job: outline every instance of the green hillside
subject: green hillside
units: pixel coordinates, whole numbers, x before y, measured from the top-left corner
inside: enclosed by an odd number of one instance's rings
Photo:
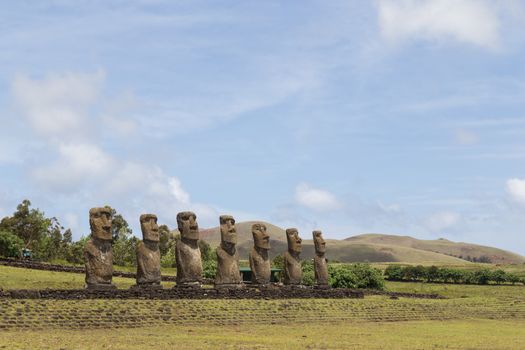
[[[343,262],[397,262],[431,264],[468,264],[465,257],[478,258],[484,256],[490,258],[493,263],[525,263],[525,257],[496,248],[466,243],[458,243],[443,239],[433,240],[421,240],[406,236],[402,236],[379,234],[362,234],[342,240],[327,239],[327,257],[331,260],[337,260]],[[242,259],[247,259],[253,244],[251,228],[254,221],[236,223],[238,238],[238,248]],[[287,249],[285,232],[283,228],[265,222],[270,239],[271,249],[270,254],[272,258],[282,253]],[[218,246],[220,242],[220,234],[219,227],[200,230],[201,238],[214,247]],[[309,259],[313,257],[313,243],[311,239],[311,232],[300,232],[303,239],[303,259]]]

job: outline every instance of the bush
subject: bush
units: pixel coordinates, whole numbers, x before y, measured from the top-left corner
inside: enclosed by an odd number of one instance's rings
[[[353,271],[357,278],[357,288],[365,288],[383,290],[384,288],[384,280],[381,271],[366,264],[354,264],[353,267]]]
[[[505,271],[498,269],[499,270],[492,271],[491,281],[493,281],[498,284],[504,283],[507,281],[508,277]]]
[[[162,254],[161,257],[161,267],[168,268],[172,267],[176,267],[176,262],[174,248],[172,247],[170,247],[163,256]]]
[[[0,231],[0,256],[9,257],[18,257],[21,250],[24,246],[23,240],[14,234],[6,231]]]
[[[86,242],[87,244],[88,238],[83,236],[80,240],[69,245],[65,255],[65,259],[70,263],[75,264],[80,264],[84,263],[84,249]]]
[[[329,265],[330,285],[335,288],[357,288],[384,289],[384,281],[381,273],[379,270],[372,267],[368,264],[361,264],[359,263],[351,265],[347,264],[335,266],[336,265]]]
[[[310,260],[308,261],[306,260],[302,262],[302,284],[309,286],[313,286],[315,283],[315,275],[313,262],[314,261]]]
[[[474,272],[474,279],[477,284],[481,284],[483,285],[488,284],[491,278],[491,274],[490,270],[486,269],[482,269]]]
[[[350,265],[343,265],[337,266],[329,265],[330,285],[334,288],[357,288],[357,278],[354,273]]]
[[[388,280],[397,281],[402,281],[404,278],[404,269],[402,266],[396,265],[389,265],[385,270],[384,274],[385,276]]]
[[[216,277],[217,266],[217,262],[214,260],[210,259],[203,262],[203,277],[206,278],[212,279]]]

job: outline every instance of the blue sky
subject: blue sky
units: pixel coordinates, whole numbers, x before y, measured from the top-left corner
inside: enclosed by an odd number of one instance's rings
[[[9,215],[24,197],[72,229],[76,238],[88,233],[88,208],[108,204],[122,213],[139,235],[138,216],[146,212],[157,213],[160,222],[175,228],[177,211],[194,209],[201,227],[217,226],[219,214],[231,213],[239,221],[261,219],[286,227],[297,226],[305,239],[318,227],[328,238],[342,238],[365,232],[404,234],[426,239],[443,238],[496,246],[525,254],[525,31],[525,1],[465,0],[293,1],[4,1],[0,7],[0,216]]]

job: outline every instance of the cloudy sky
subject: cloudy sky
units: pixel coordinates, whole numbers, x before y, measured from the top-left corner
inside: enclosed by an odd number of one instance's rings
[[[138,234],[138,215],[147,212],[157,213],[160,222],[174,227],[178,210],[195,210],[201,227],[217,226],[219,214],[231,213],[238,221],[261,219],[286,227],[296,226],[309,239],[312,229],[320,227],[328,238],[342,238],[365,232],[404,234],[426,239],[444,238],[502,247],[525,255],[525,1],[444,0],[312,1],[56,1],[4,1],[0,13],[0,216],[9,215],[24,197],[74,231],[75,239],[88,232],[88,208],[109,204],[124,215]]]

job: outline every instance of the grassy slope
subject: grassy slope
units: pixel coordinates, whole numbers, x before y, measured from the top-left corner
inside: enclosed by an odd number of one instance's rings
[[[457,256],[464,256],[479,257],[484,255],[490,257],[493,263],[525,263],[525,258],[517,254],[496,248],[461,242],[453,242],[445,239],[431,240],[421,240],[406,236],[402,236],[378,234],[364,234],[345,239],[347,242],[367,244],[378,244],[383,245],[405,247]]]
[[[327,240],[328,259],[344,262],[356,262],[360,261],[379,262],[399,262],[429,264],[441,264],[456,265],[468,263],[464,260],[454,257],[459,255],[477,257],[484,255],[491,257],[495,263],[520,263],[525,262],[525,258],[516,254],[495,248],[465,243],[458,243],[445,240],[436,240],[428,241],[415,239],[407,236],[401,236],[374,234],[366,234],[349,238],[345,240]],[[238,247],[242,259],[247,259],[248,254],[252,247],[253,243],[251,228],[254,221],[237,223],[238,241]],[[266,222],[267,231],[271,238],[271,249],[270,254],[272,258],[286,251],[286,238],[284,229]],[[220,242],[220,232],[218,227],[201,230],[201,238],[213,246],[217,246]],[[310,233],[302,233],[303,239],[303,259],[309,259],[313,257],[313,243],[310,237]]]

